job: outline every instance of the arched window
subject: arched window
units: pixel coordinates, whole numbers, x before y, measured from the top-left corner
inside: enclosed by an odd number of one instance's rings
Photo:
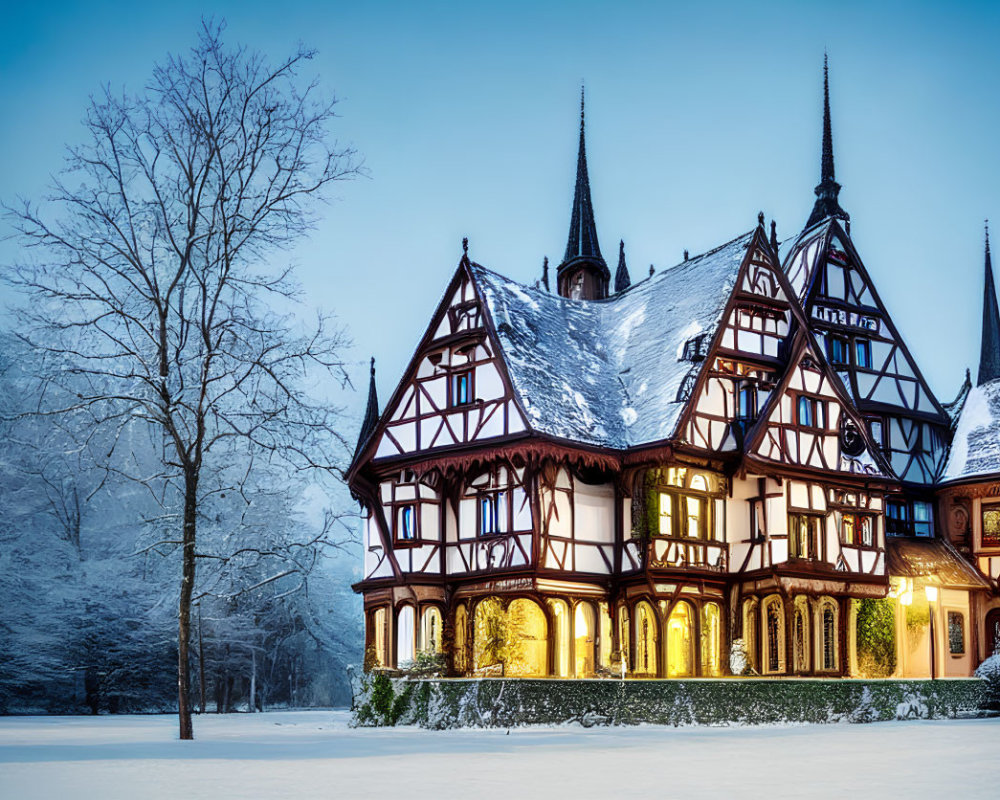
[[[568,677],[570,673],[570,649],[569,608],[566,602],[562,600],[554,599],[548,601],[553,617],[554,675],[560,677]]]
[[[821,663],[823,671],[835,671],[838,667],[838,641],[839,643],[837,616],[838,608],[836,601],[831,598],[823,598],[820,607]]]
[[[507,618],[502,602],[497,597],[487,597],[479,602],[475,608],[473,622],[473,668],[478,671],[488,667],[503,664],[507,656],[508,629]]]
[[[764,626],[765,634],[764,663],[765,671],[769,673],[780,673],[785,671],[785,634],[783,602],[779,596],[773,596],[764,601]]]
[[[701,667],[702,675],[706,677],[716,677],[721,675],[721,615],[720,606],[716,603],[709,602],[702,605],[701,642]]]
[[[743,605],[743,635],[749,671],[760,672],[760,653],[758,633],[758,603],[756,599],[747,599]]]
[[[454,651],[453,656],[454,670],[461,675],[465,674],[468,668],[467,643],[468,613],[464,605],[459,605],[455,613]]]
[[[374,666],[383,667],[387,665],[388,651],[386,646],[387,622],[388,617],[386,608],[382,607],[375,610],[372,619],[371,645],[374,649],[374,654],[378,664]]]
[[[413,606],[405,605],[398,609],[396,630],[397,642],[396,667],[405,667],[413,661],[415,656],[415,612]]]
[[[650,605],[644,601],[640,601],[636,607],[636,661],[633,670],[636,674],[655,676],[657,672],[656,648],[658,639],[657,620],[655,613]]]
[[[689,603],[682,601],[676,604],[672,610],[667,621],[667,678],[687,677],[693,674],[692,642],[694,617]]]
[[[801,596],[795,599],[793,622],[793,642],[794,672],[809,672],[809,621],[808,600]]]
[[[508,611],[509,642],[505,675],[521,677],[540,677],[548,674],[548,628],[544,610],[536,603],[526,598],[518,598],[511,602]]]
[[[574,637],[575,673],[576,677],[588,677],[593,675],[595,671],[595,648],[597,636],[593,606],[586,602],[579,602],[576,607],[574,625]]]
[[[634,671],[635,667],[631,662],[631,654],[630,645],[631,641],[630,628],[630,618],[628,610],[626,606],[620,606],[618,614],[619,626],[619,642],[621,659],[626,671]]]
[[[438,608],[432,606],[425,609],[422,615],[420,634],[420,651],[427,653],[439,653],[442,649],[442,617]]]

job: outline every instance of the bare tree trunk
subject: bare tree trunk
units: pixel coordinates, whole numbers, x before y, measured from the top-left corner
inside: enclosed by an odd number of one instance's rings
[[[253,714],[256,710],[256,681],[257,677],[256,660],[256,656],[255,651],[250,652],[252,656],[251,675],[249,693],[249,712]]]
[[[205,674],[204,653],[202,629],[201,604],[199,601],[198,612],[198,622],[199,626],[198,631],[199,661],[199,679],[200,713],[204,714],[206,710],[206,695]]]
[[[178,618],[178,697],[179,739],[184,740],[194,739],[189,694],[190,681],[189,668],[190,610],[195,576],[195,554],[197,499],[197,477],[188,466],[185,477],[185,500],[183,530],[182,576]]]

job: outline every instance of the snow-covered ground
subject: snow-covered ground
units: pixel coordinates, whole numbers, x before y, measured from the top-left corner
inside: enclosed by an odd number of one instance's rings
[[[179,742],[172,716],[50,717],[0,718],[0,798],[86,799],[309,798],[401,797],[406,798],[644,797],[801,798],[808,797],[993,798],[1000,792],[1000,720],[914,721],[865,725],[791,726],[756,728],[583,728],[576,726],[504,730],[349,729],[343,710],[196,717],[194,742]]]

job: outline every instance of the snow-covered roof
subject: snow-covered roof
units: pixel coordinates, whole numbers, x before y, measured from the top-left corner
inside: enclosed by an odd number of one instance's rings
[[[944,482],[991,474],[1000,473],[1000,380],[969,388],[959,415],[947,463],[941,479]]]
[[[752,231],[717,248],[657,274],[604,301],[575,301],[539,289],[520,285],[478,265],[472,265],[473,274],[496,327],[505,363],[519,398],[535,431],[582,443],[619,449],[671,439],[684,404],[677,393],[686,375],[701,366],[683,358],[684,344],[701,333],[710,338],[718,325],[752,236]]]

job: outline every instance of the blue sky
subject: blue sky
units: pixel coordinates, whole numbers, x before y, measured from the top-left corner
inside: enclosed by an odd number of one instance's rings
[[[310,302],[336,312],[351,331],[359,377],[370,353],[378,357],[380,395],[388,398],[459,259],[463,235],[475,260],[525,283],[539,276],[543,255],[558,263],[565,247],[575,165],[580,80],[587,84],[589,168],[602,250],[613,267],[619,238],[624,238],[633,277],[678,262],[684,249],[701,253],[754,226],[758,210],[776,219],[781,239],[799,231],[810,211],[819,171],[823,49],[830,53],[834,140],[842,206],[852,215],[854,239],[884,301],[940,400],[951,400],[967,366],[977,368],[981,301],[983,217],[1000,218],[1000,48],[1000,4],[862,3],[548,3],[230,2],[112,3],[92,1],[20,5],[6,10],[0,34],[0,196],[38,196],[61,163],[64,144],[79,139],[86,99],[104,83],[137,89],[164,54],[191,46],[202,15],[226,18],[229,38],[280,58],[300,40],[321,51],[310,67],[341,100],[336,136],[362,151],[371,177],[340,185],[318,229],[292,254]],[[0,259],[12,258],[12,244],[0,241]]]

